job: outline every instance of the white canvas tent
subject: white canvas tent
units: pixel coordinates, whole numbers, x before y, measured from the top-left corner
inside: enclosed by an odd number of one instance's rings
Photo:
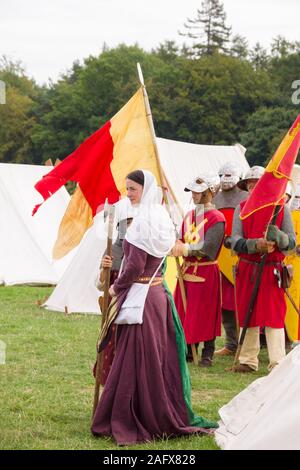
[[[157,143],[162,167],[170,185],[173,190],[178,201],[182,207],[187,206],[191,198],[191,194],[183,191],[187,183],[194,178],[201,172],[209,171],[218,174],[219,169],[224,163],[233,161],[240,167],[243,174],[248,170],[249,166],[245,156],[246,149],[241,144],[236,144],[232,146],[202,145],[187,143],[161,138],[157,138]]]
[[[1,163],[0,168],[0,284],[10,285],[19,284],[55,284],[59,281],[75,252],[58,262],[52,262],[52,250],[57,234],[59,225],[70,198],[65,188],[60,189],[53,197],[46,201],[43,208],[32,218],[32,208],[42,199],[34,188],[34,184],[45,174],[49,172],[50,168],[45,166],[13,164],[7,164]]]
[[[104,232],[104,223],[100,213],[97,220],[86,235],[80,245],[77,253],[62,279],[45,304],[46,308],[59,311],[65,311],[66,306],[69,313],[74,312],[99,313],[98,299],[99,295],[96,285],[99,272],[99,266],[106,242]],[[217,173],[222,164],[234,160],[240,167],[244,174],[249,167],[245,155],[245,148],[238,144],[231,146],[211,146],[186,143],[166,139],[156,138],[162,167],[180,205],[185,208],[188,206],[191,197],[189,193],[184,192],[185,185],[202,171],[211,171]]]
[[[80,245],[76,255],[66,270],[62,278],[45,304],[46,308],[57,311],[66,312],[70,313],[73,312],[99,313],[98,299],[100,294],[96,286],[98,278],[100,261],[106,246],[105,226],[102,213],[96,216],[93,225],[85,235]]]
[[[216,441],[223,450],[300,450],[299,420],[300,416],[299,398],[300,388],[300,346],[298,345],[266,376],[256,380],[219,410],[221,420],[215,434]]]

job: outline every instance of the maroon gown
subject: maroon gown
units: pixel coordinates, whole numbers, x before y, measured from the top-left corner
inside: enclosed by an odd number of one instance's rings
[[[171,437],[206,431],[201,428],[190,426],[183,393],[174,327],[171,308],[167,295],[162,284],[150,287],[145,306],[142,325],[118,325],[117,332],[117,342],[114,360],[93,419],[92,430],[94,435],[112,436],[119,445],[127,445],[163,437]],[[152,276],[161,261],[129,243],[125,240],[123,245],[125,258],[125,267],[123,272],[113,285],[118,299],[118,308],[122,304],[132,283],[136,281],[139,276]]]

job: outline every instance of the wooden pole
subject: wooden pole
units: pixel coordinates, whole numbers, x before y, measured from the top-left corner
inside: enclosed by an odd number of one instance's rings
[[[94,416],[99,400],[101,382],[100,384],[101,374],[103,366],[103,351],[99,352],[97,348],[97,355],[95,375],[94,399],[93,406],[93,416]],[[102,305],[101,328],[102,328],[107,316],[108,309],[109,295],[111,268],[104,268],[105,272],[104,287],[104,292]],[[106,254],[111,257],[112,255],[112,247],[113,229],[114,223],[115,207],[112,205],[110,205],[108,211],[108,228],[107,245]],[[104,205],[107,206],[107,203]]]
[[[139,63],[137,63],[137,67],[139,79],[142,86],[146,113],[147,118],[152,138],[157,165],[160,180],[163,194],[163,199],[165,203],[167,209],[171,217],[171,213],[169,203],[166,192],[166,179],[164,174],[162,168],[157,145],[156,141],[156,137],[150,105],[145,85],[142,71],[141,67]],[[184,282],[178,257],[176,257],[176,265],[178,274],[178,278],[181,294],[185,312],[187,307],[187,301],[185,289]],[[192,351],[194,364],[198,365],[198,359],[195,345],[193,344],[191,345]],[[170,185],[167,186],[169,187],[171,191]],[[174,194],[172,190],[172,196]],[[174,202],[178,203],[174,199]]]
[[[237,265],[236,264],[233,268],[233,272],[234,284],[233,286],[234,290],[234,294],[235,312],[236,332],[236,335],[237,343],[238,345],[240,334],[240,330],[239,321],[237,301],[236,282]]]
[[[165,179],[164,181],[161,165],[156,139],[155,131],[153,121],[150,105],[146,89],[140,64],[138,62],[137,66],[139,78],[142,86],[143,92],[144,102],[145,104],[146,114],[150,130],[156,158],[159,177],[162,189],[164,202],[168,207],[168,200],[166,194]]]
[[[174,202],[176,205],[179,211],[182,218],[184,218],[184,212],[182,208],[178,202],[173,190],[166,175],[164,171],[163,170],[163,175],[166,182],[166,184]]]

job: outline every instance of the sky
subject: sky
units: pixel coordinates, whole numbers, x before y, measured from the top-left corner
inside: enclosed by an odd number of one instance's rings
[[[46,83],[50,80],[56,81],[60,74],[70,69],[75,60],[81,61],[90,55],[99,55],[105,42],[109,47],[115,47],[121,42],[130,45],[137,43],[146,50],[150,50],[166,40],[174,40],[180,44],[185,40],[178,35],[178,30],[184,31],[183,24],[187,18],[195,18],[197,9],[201,7],[201,0],[43,0],[0,0],[0,56],[5,55],[14,60],[21,60],[28,75],[34,78],[39,84]],[[273,37],[281,35],[290,40],[300,40],[300,0],[222,0],[227,14],[227,24],[232,26],[234,34],[240,34],[248,39],[250,47],[258,41],[264,46],[268,48]]]

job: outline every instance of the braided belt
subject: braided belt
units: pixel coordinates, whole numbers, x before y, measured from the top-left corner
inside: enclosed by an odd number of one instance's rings
[[[163,278],[161,277],[154,277],[152,283],[151,282],[150,287],[162,284],[163,282]],[[153,278],[149,276],[144,276],[146,277],[139,277],[136,282],[147,283]]]

